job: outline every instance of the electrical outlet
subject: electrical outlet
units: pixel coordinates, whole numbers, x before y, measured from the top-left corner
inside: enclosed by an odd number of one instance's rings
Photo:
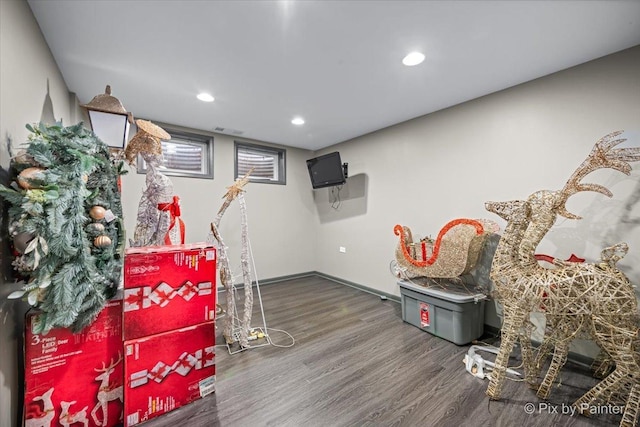
[[[343,246],[339,247],[339,252],[342,253],[346,253],[346,247],[341,247]]]

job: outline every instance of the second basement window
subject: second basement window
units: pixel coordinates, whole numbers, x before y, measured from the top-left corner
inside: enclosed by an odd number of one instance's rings
[[[235,179],[240,178],[253,168],[253,170],[249,178],[250,182],[259,182],[286,185],[286,150],[270,147],[235,141]]]

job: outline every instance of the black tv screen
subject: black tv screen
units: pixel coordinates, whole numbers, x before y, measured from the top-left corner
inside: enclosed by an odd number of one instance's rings
[[[339,152],[335,151],[306,161],[312,185],[314,189],[344,184],[346,181]]]

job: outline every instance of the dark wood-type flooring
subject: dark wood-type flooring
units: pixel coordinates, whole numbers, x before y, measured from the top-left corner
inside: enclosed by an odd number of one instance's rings
[[[484,394],[489,381],[476,378],[465,371],[462,360],[468,349],[431,335],[402,321],[400,304],[320,277],[312,276],[260,287],[270,337],[275,344],[288,345],[291,340],[285,335],[270,328],[285,330],[295,337],[295,346],[288,348],[269,346],[250,349],[230,355],[225,346],[217,347],[217,384],[215,393],[170,413],[144,423],[144,427],[239,426],[315,427],[321,426],[598,426],[619,424],[620,415],[569,416],[560,412],[570,410],[569,405],[596,383],[586,368],[568,363],[562,371],[561,385],[554,388],[549,402],[541,402],[523,382],[507,381],[501,401],[490,401]],[[256,296],[252,326],[263,326]],[[534,415],[525,414],[526,403],[534,404]],[[220,323],[217,335],[218,344],[223,343]],[[482,353],[489,360],[493,360],[493,355]],[[510,365],[519,365],[515,357]]]

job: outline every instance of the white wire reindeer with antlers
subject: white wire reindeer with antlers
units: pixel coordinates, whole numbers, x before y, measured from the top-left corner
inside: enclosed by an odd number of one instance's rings
[[[108,403],[117,399],[123,402],[123,387],[122,383],[109,384],[109,379],[115,368],[122,360],[122,355],[119,351],[118,358],[114,363],[113,357],[111,360],[109,366],[105,366],[105,362],[102,362],[102,367],[94,370],[101,373],[94,379],[97,381],[101,381],[101,383],[97,395],[97,403],[91,412],[91,415],[96,425],[103,426],[107,425],[108,419]],[[98,409],[101,409],[102,415],[102,422],[98,421],[97,414]],[[122,420],[122,412],[119,419]]]
[[[602,262],[595,264],[557,262],[555,270],[541,267],[535,258],[535,249],[553,225],[558,215],[578,219],[577,215],[568,212],[565,205],[570,196],[582,191],[592,191],[611,196],[611,192],[601,185],[580,183],[581,179],[596,169],[610,168],[629,175],[631,169],[629,162],[640,160],[640,148],[614,148],[625,139],[614,139],[622,132],[614,132],[599,140],[587,158],[571,177],[563,189],[558,191],[538,191],[525,200],[498,203],[488,202],[487,209],[503,217],[508,223],[493,260],[491,275],[499,298],[504,306],[504,321],[502,329],[502,341],[487,394],[493,399],[499,399],[504,380],[507,363],[515,341],[519,337],[523,345],[523,358],[528,382],[532,382],[534,369],[530,349],[529,314],[534,311],[543,311],[555,326],[550,338],[556,344],[552,362],[538,394],[542,397],[547,397],[550,388],[566,358],[569,342],[582,330],[588,330],[598,345],[607,352],[616,365],[615,370],[606,378],[574,403],[580,412],[587,412],[591,405],[610,403],[613,398],[632,403],[624,413],[622,424],[634,423],[637,418],[640,368],[632,343],[638,332],[638,308],[633,287],[623,273],[616,267],[616,263],[626,252],[626,243],[603,250]]]

